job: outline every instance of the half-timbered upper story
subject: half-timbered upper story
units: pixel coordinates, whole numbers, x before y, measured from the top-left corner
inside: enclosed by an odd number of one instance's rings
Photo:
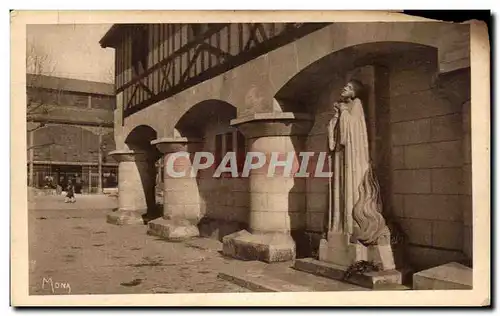
[[[129,115],[163,99],[167,98],[201,82],[216,76],[249,61],[278,47],[289,43],[325,26],[330,23],[228,23],[226,24],[115,24],[100,41],[102,48],[110,47],[115,49],[115,76],[116,93],[122,93],[121,103],[116,107],[122,107],[124,116]]]

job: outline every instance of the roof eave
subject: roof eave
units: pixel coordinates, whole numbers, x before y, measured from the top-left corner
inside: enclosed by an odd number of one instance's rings
[[[101,39],[99,42],[100,46],[103,48],[114,47],[114,43],[113,42],[117,34],[120,27],[120,25],[118,24],[113,24],[112,26],[105,34]]]

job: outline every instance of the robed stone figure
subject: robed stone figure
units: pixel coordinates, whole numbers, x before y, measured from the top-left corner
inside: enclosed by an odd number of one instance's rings
[[[389,243],[390,233],[382,215],[382,206],[379,185],[371,165],[369,148],[368,135],[362,101],[359,97],[364,86],[358,81],[350,80],[342,90],[340,101],[334,104],[334,115],[328,125],[328,147],[330,152],[329,159],[330,168],[333,175],[330,180],[328,232],[348,235],[351,243],[358,242],[366,246]]]

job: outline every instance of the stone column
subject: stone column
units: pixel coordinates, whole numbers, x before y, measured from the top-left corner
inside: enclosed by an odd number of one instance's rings
[[[158,150],[164,154],[163,162],[164,166],[164,176],[163,197],[164,201],[163,216],[148,223],[149,229],[147,234],[158,236],[168,240],[182,240],[200,235],[197,225],[200,219],[200,207],[198,186],[196,177],[192,177],[190,173],[191,161],[191,157],[181,156],[174,157],[178,154],[187,153],[191,156],[200,147],[201,141],[197,139],[177,138],[161,138],[151,142],[151,144],[156,146]],[[169,161],[173,162],[175,172],[185,172],[184,176],[174,176],[170,174],[168,166]]]
[[[109,155],[119,162],[118,201],[119,206],[117,211],[107,215],[107,222],[118,225],[135,224],[144,224],[144,220],[148,214],[148,210],[153,211],[155,207],[154,182],[154,169],[153,160],[147,152],[142,152],[130,150],[116,150],[109,153]]]
[[[312,120],[307,114],[283,113],[263,113],[255,114],[249,117],[234,120],[230,123],[238,128],[247,138],[247,152],[256,152],[263,153],[268,161],[263,168],[251,171],[249,175],[250,202],[249,231],[244,230],[223,237],[223,254],[245,260],[259,260],[267,262],[273,262],[294,260],[296,252],[296,247],[290,233],[293,225],[292,221],[298,221],[300,212],[305,213],[305,178],[293,178],[293,172],[298,166],[294,166],[291,176],[282,175],[283,167],[278,167],[273,175],[268,175],[269,160],[273,152],[280,156],[279,161],[285,161],[287,153],[297,153],[304,149],[305,138],[312,125]],[[302,210],[296,208],[302,204]]]

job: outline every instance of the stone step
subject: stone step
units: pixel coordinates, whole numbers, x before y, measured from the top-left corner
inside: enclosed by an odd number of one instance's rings
[[[452,262],[416,273],[413,276],[413,288],[419,290],[433,290],[456,289],[472,289],[473,279],[472,269],[456,262]]]
[[[336,280],[340,280],[361,286],[366,288],[383,290],[392,289],[398,289],[405,290],[410,288],[402,285],[402,275],[401,271],[395,270],[366,272],[362,274],[354,274],[347,278],[345,278],[346,267],[341,266],[311,258],[306,258],[302,259],[297,259],[294,264],[293,268],[297,270],[328,278]]]
[[[234,264],[227,266],[225,271],[219,273],[218,277],[253,291],[260,292],[302,292],[345,291],[363,291],[368,289],[351,284],[318,276],[300,271],[291,268],[293,262],[283,263],[274,263],[270,264],[258,261],[249,261],[243,262],[235,260]]]
[[[237,285],[248,289],[255,292],[305,292],[314,291],[311,288],[298,285],[287,282],[280,279],[270,277],[260,273],[245,273],[233,272],[225,273],[227,272],[222,272],[218,274],[219,279],[220,278],[233,283]]]

